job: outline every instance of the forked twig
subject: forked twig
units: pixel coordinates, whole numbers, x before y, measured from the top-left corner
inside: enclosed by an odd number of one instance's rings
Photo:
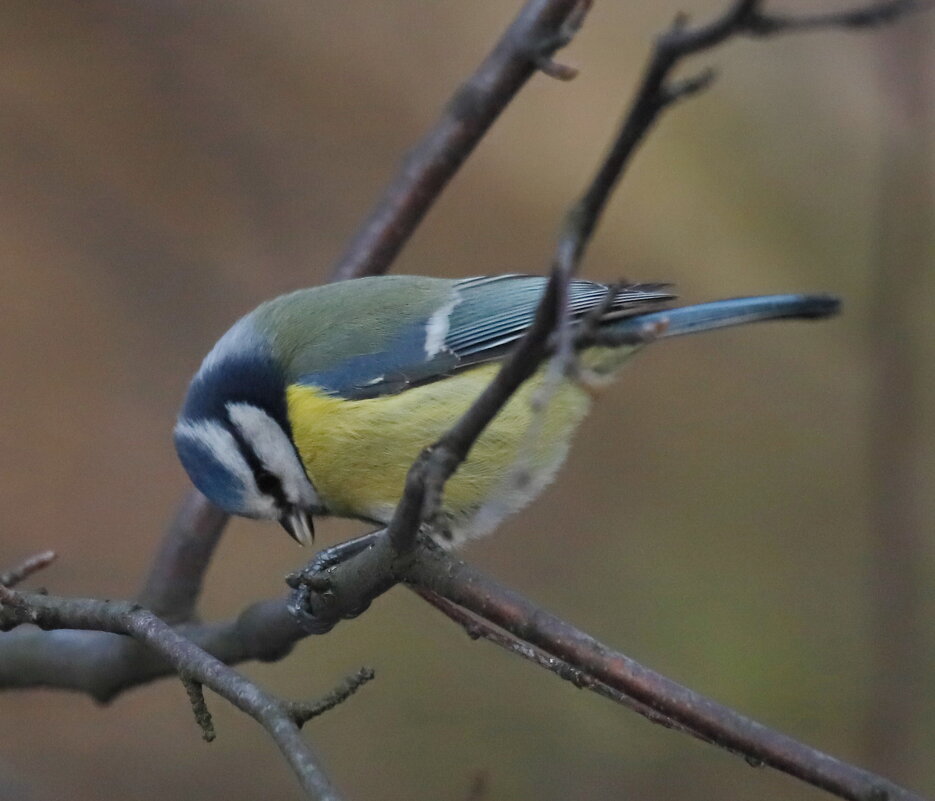
[[[129,636],[148,647],[168,664],[173,671],[184,678],[205,737],[208,731],[200,686],[206,686],[260,723],[273,739],[291,766],[309,797],[326,801],[340,801],[341,796],[325,775],[309,745],[303,740],[298,727],[286,704],[197,646],[151,612],[134,603],[101,601],[92,599],[65,599],[31,593],[22,593],[4,588],[4,595],[0,596],[0,629],[6,630],[27,623],[46,629],[88,630]]]

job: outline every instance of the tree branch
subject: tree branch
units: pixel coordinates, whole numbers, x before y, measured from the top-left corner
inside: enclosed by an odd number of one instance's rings
[[[767,36],[784,33],[791,33],[827,29],[868,29],[891,23],[907,14],[930,9],[935,7],[935,2],[921,0],[885,0],[881,2],[872,2],[860,8],[837,12],[796,16],[768,13],[760,11],[750,16],[744,23],[745,33],[754,36]]]
[[[0,629],[6,630],[24,624],[32,624],[44,629],[84,630],[129,636],[160,656],[173,670],[188,681],[208,687],[261,724],[271,736],[292,768],[309,797],[326,801],[340,801],[340,796],[317,763],[317,759],[301,735],[289,704],[268,693],[202,649],[149,611],[134,603],[101,601],[90,599],[66,599],[32,593],[21,593],[0,586]]]
[[[346,677],[342,683],[321,699],[311,702],[291,702],[288,706],[288,711],[300,729],[309,721],[333,709],[346,701],[355,694],[366,684],[375,679],[375,673],[373,669],[364,667],[352,675]]]
[[[370,215],[353,238],[334,270],[333,279],[337,280],[384,273],[441,192],[503,110],[537,69],[568,79],[568,69],[557,69],[551,59],[552,54],[570,41],[591,4],[589,0],[532,0],[526,4],[476,71],[457,91],[434,126],[406,157],[396,176],[386,189]]]
[[[464,629],[465,633],[473,640],[483,639],[552,673],[580,689],[586,689],[636,712],[652,722],[711,743],[712,741],[666,716],[599,681],[589,674],[562,660],[556,658],[512,635],[483,618],[469,613],[465,609],[433,591],[412,584],[408,587],[426,602]]]
[[[55,688],[84,692],[100,702],[108,702],[125,690],[176,673],[172,665],[136,641],[101,631],[44,631],[33,627],[23,626],[0,636],[0,689]],[[174,627],[177,633],[226,664],[232,665],[251,660],[276,661],[288,655],[296,641],[308,635],[290,612],[287,597],[254,603],[233,620],[208,623],[187,623]]]
[[[197,723],[202,732],[202,737],[207,742],[213,742],[216,738],[216,731],[213,724],[213,718],[208,708],[201,683],[184,675],[179,675],[188,696]]]
[[[185,622],[192,618],[202,586],[205,573],[228,520],[229,516],[212,504],[198,491],[192,489],[183,500],[154,558],[144,585],[138,597],[140,603],[168,622]]]
[[[856,801],[885,798],[891,801],[923,801],[921,797],[880,777],[797,742],[662,676],[589,636],[477,570],[434,547],[427,547],[407,571],[406,579],[421,590],[428,591],[466,609],[608,687],[635,700],[639,706],[632,707],[643,715],[643,706],[714,743],[744,756],[748,761],[765,764],[839,796]]]
[[[400,571],[400,579],[443,600],[443,608],[455,604],[480,617],[484,636],[502,647],[542,664],[563,677],[625,704],[657,723],[675,727],[757,762],[767,764],[847,799],[887,798],[891,801],[922,801],[919,797],[884,779],[840,761],[752,721],[673,682],[618,653],[469,566],[432,546],[422,546]],[[20,686],[42,685],[82,689],[92,694],[97,670],[119,663],[122,650],[128,667],[121,690],[159,675],[177,673],[207,686],[256,719],[269,730],[307,790],[314,783],[312,797],[330,798],[319,793],[323,776],[314,776],[315,764],[306,744],[297,735],[297,713],[310,707],[274,698],[195,644],[199,640],[208,649],[230,641],[230,632],[218,637],[218,626],[184,626],[174,629],[135,604],[59,598],[4,589],[0,591],[0,628],[24,626],[3,639],[22,633],[41,633],[50,652],[28,648],[33,662],[19,667]],[[308,635],[297,626],[282,625],[289,619],[284,600],[257,605],[259,634],[268,622],[280,628],[280,638],[295,641]],[[359,569],[351,560],[332,568],[333,588],[342,595],[359,580]],[[97,662],[71,659],[68,648],[86,646]],[[34,681],[36,666],[54,669],[55,681]],[[487,636],[494,631],[482,621],[495,624],[513,636]],[[39,632],[23,624],[66,630]],[[101,649],[102,637],[121,648]],[[528,643],[546,656],[544,660],[522,643]],[[5,675],[0,672],[0,686],[10,686]],[[0,663],[6,671],[10,666],[5,653]],[[465,617],[453,616],[463,626]]]
[[[22,582],[27,578],[50,565],[57,557],[56,552],[49,550],[29,557],[15,567],[0,574],[0,587],[11,588]]]

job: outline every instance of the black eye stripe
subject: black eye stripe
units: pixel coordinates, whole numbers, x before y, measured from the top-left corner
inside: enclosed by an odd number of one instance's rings
[[[238,426],[231,424],[228,428],[234,438],[243,457],[252,471],[258,490],[262,493],[273,497],[278,507],[284,509],[289,505],[280,478],[265,467],[253,449],[245,439]]]
[[[259,490],[264,493],[278,498],[284,498],[283,488],[281,482],[278,477],[264,468],[260,467],[259,469],[254,469],[254,476]]]

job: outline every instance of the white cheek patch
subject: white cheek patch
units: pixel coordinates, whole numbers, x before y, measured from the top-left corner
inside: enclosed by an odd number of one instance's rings
[[[317,505],[318,499],[292,444],[280,425],[262,409],[247,403],[230,403],[226,406],[231,422],[237,427],[264,467],[279,478],[287,501],[305,508]]]
[[[431,359],[445,349],[445,340],[449,332],[450,318],[451,313],[455,306],[460,302],[461,298],[456,294],[454,298],[431,315],[426,323],[426,337],[424,346],[427,358]]]
[[[174,431],[176,438],[190,441],[209,454],[211,458],[226,469],[242,487],[239,514],[255,517],[276,517],[275,504],[257,488],[253,472],[243,456],[232,434],[223,426],[214,420],[183,421],[178,422]]]

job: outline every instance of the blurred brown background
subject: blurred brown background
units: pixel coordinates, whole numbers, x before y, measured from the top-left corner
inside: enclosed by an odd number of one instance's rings
[[[631,365],[585,426],[559,483],[496,537],[470,546],[466,557],[612,645],[689,685],[821,748],[935,794],[934,592],[935,356],[932,173],[935,17],[918,15],[897,28],[871,34],[821,33],[761,43],[742,41],[694,63],[721,68],[715,87],[667,116],[639,155],[602,224],[585,266],[588,277],[675,281],[686,301],[787,290],[831,290],[845,297],[845,314],[832,322],[755,327],[665,343]],[[4,0],[0,19],[0,563],[51,547],[61,559],[41,580],[56,592],[107,597],[132,596],[186,480],[172,450],[170,430],[185,384],[211,343],[234,319],[268,296],[321,281],[396,164],[520,6],[519,0],[160,2]],[[286,696],[313,697],[364,663],[379,677],[357,698],[307,729],[335,780],[351,799],[461,799],[481,774],[490,799],[775,799],[823,797],[818,792],[656,726],[464,635],[407,592],[396,590],[327,637],[306,641],[282,664],[245,667],[248,674]],[[590,173],[629,94],[653,36],[683,5],[599,2],[565,59],[583,70],[570,85],[538,76],[514,103],[422,227],[395,270],[449,276],[545,269],[561,212]],[[220,738],[203,745],[179,682],[166,681],[128,693],[106,709],[81,696],[49,692],[5,694],[0,701],[0,799],[298,799],[294,778],[258,726],[214,698]],[[230,616],[250,601],[282,592],[282,576],[307,558],[273,525],[234,523],[208,576],[204,616]],[[359,527],[325,521],[318,528],[327,545]],[[888,477],[903,526],[877,496]],[[710,2],[687,8],[701,16],[723,6]],[[802,1],[796,10],[840,7]]]

